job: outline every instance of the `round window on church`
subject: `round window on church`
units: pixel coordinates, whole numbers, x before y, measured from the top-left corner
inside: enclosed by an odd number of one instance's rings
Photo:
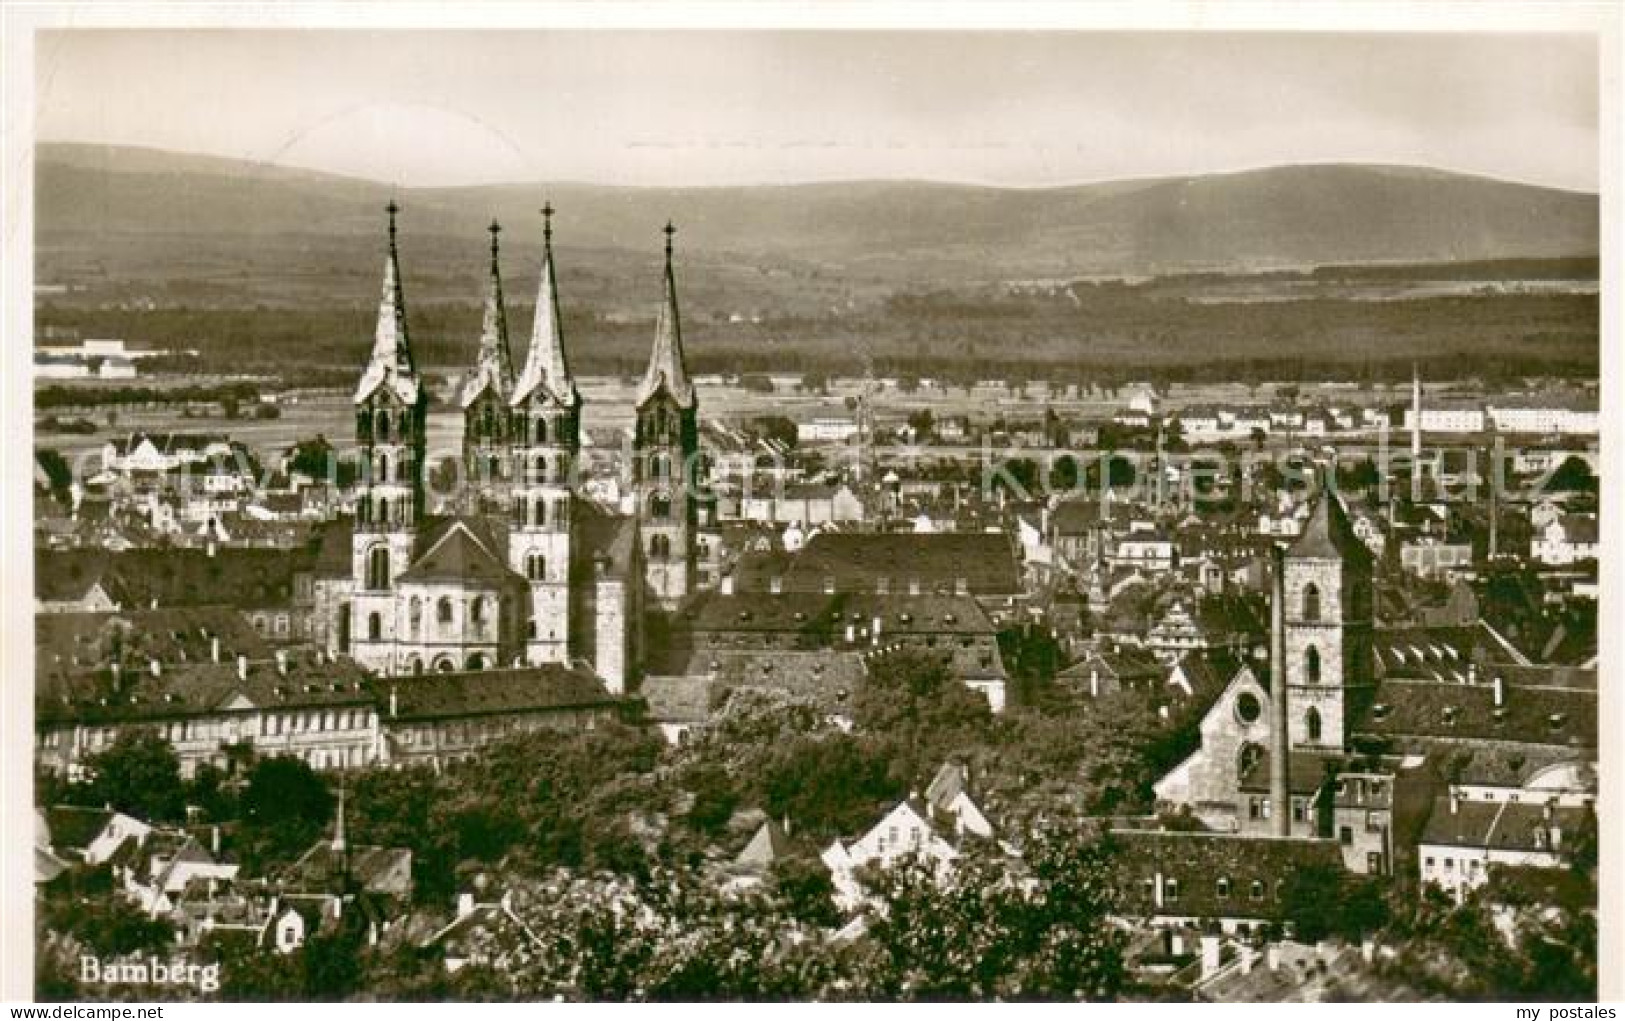
[[[1261,714],[1261,705],[1256,696],[1250,692],[1244,692],[1236,698],[1235,709],[1238,720],[1244,724],[1251,724],[1258,720]]]

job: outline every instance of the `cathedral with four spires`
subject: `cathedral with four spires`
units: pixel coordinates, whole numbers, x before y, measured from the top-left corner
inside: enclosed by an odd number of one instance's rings
[[[666,225],[664,291],[649,365],[638,386],[631,458],[622,471],[634,501],[629,515],[586,498],[579,485],[582,402],[566,358],[552,247],[552,207],[543,207],[543,255],[533,327],[522,365],[515,373],[500,271],[497,223],[492,223],[488,288],[476,360],[456,399],[463,418],[462,490],[447,501],[451,513],[428,513],[425,477],[426,430],[430,397],[410,344],[396,236],[397,206],[391,201],[383,282],[372,349],[353,398],[360,480],[349,537],[350,570],[316,579],[315,603],[326,624],[327,650],[387,676],[555,663],[586,664],[616,694],[624,692],[641,669],[644,606],[673,608],[692,591],[695,563],[698,409],[696,391],[685,367],[672,258],[673,226]]]

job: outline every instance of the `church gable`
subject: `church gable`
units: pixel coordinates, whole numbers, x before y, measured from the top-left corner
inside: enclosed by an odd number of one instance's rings
[[[1213,816],[1216,823],[1228,821],[1233,815],[1241,775],[1253,764],[1242,759],[1261,757],[1269,744],[1268,691],[1249,665],[1241,663],[1228,684],[1203,717],[1200,726],[1200,745],[1193,753],[1154,785],[1158,801],[1188,806],[1200,817]]]
[[[504,583],[518,579],[496,553],[475,535],[468,525],[459,519],[453,519],[426,551],[418,556],[399,580],[405,582],[450,580],[491,583]]]

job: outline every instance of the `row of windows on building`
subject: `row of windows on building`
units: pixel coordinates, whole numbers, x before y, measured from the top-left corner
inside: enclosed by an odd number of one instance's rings
[[[1220,900],[1228,900],[1241,894],[1236,885],[1229,877],[1220,877],[1215,881],[1214,896]],[[1181,882],[1177,879],[1165,879],[1162,884],[1163,896],[1162,904],[1166,905],[1178,903],[1181,897]],[[1262,880],[1252,880],[1246,887],[1247,898],[1254,901],[1263,901],[1270,890]],[[1154,899],[1156,886],[1155,879],[1145,879],[1140,882],[1144,899],[1149,901]],[[1277,880],[1274,885],[1274,898],[1279,899],[1283,881]]]
[[[358,525],[404,526],[414,521],[413,499],[410,494],[403,492],[394,497],[365,493],[358,497],[356,504],[356,520]]]
[[[250,738],[316,733],[365,731],[377,726],[376,712],[369,708],[337,709],[262,713],[255,717],[218,717],[159,722],[150,726],[162,737],[173,744],[197,741],[234,741]],[[80,743],[84,748],[97,749],[110,745],[122,729],[119,725],[85,727],[80,733]],[[40,735],[42,746],[56,748],[68,742],[70,731],[52,729]]]
[[[564,445],[573,444],[575,440],[568,416],[558,416],[551,421],[548,415],[530,415],[522,411],[513,411],[504,416],[487,404],[468,423],[470,435],[477,440],[493,439],[521,444],[546,445],[551,434],[553,442]]]
[[[392,415],[389,410],[381,408],[373,410],[362,408],[357,411],[357,434],[363,441],[378,442],[390,442],[392,438],[404,441],[408,440],[413,436],[412,413],[403,409]]]
[[[476,637],[483,635],[497,621],[492,609],[500,613],[511,613],[505,601],[492,600],[484,596],[477,596],[469,601],[464,631],[470,632]],[[455,601],[448,597],[442,597],[435,602],[435,618],[438,637],[454,637],[457,628]],[[423,601],[416,596],[408,602],[407,625],[408,638],[415,639],[423,636]],[[384,634],[383,615],[376,611],[368,614],[366,631],[369,641],[381,641]]]
[[[512,498],[511,511],[512,525],[517,528],[542,528],[547,526],[550,520],[556,527],[567,527],[569,523],[568,518],[568,501],[562,498],[550,500],[537,496],[516,495]]]

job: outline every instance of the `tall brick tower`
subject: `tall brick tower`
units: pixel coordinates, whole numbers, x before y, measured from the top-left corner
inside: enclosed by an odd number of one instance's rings
[[[1329,485],[1319,498],[1301,533],[1286,552],[1283,571],[1285,652],[1291,746],[1295,748],[1345,749],[1350,718],[1369,699],[1372,688],[1372,638],[1373,616],[1372,563],[1369,551],[1354,533],[1340,499]]]
[[[396,202],[389,202],[388,249],[373,348],[354,397],[357,447],[365,458],[352,542],[354,588],[348,615],[341,615],[339,645],[366,667],[386,671],[395,669],[390,661],[397,628],[394,582],[409,565],[423,509],[423,465],[428,395],[415,368],[409,342],[396,243]]]
[[[566,362],[551,243],[553,207],[544,205],[544,247],[535,315],[527,357],[510,397],[510,428],[515,476],[510,492],[511,523],[508,555],[510,567],[528,580],[531,599],[526,632],[526,660],[531,663],[562,662],[568,659],[570,592],[574,512],[573,477],[580,446],[580,397]]]
[[[673,268],[673,225],[666,224],[664,292],[650,363],[637,391],[635,433],[631,477],[648,592],[662,608],[672,609],[693,589],[695,555],[698,412],[696,394],[685,365]]]

